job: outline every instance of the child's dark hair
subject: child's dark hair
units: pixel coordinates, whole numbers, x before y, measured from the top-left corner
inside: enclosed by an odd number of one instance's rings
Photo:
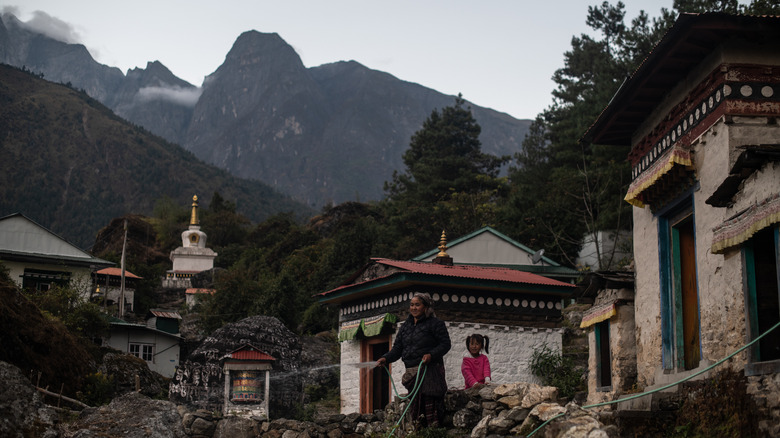
[[[474,340],[484,347],[485,352],[489,354],[489,340],[488,336],[484,336],[480,334],[473,334],[466,337],[466,346],[468,350],[471,340]]]

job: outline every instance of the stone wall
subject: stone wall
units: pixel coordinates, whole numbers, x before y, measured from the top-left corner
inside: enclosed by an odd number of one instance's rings
[[[780,126],[769,123],[767,118],[732,117],[727,121],[723,116],[693,143],[694,161],[699,186],[692,196],[696,237],[696,263],[700,310],[702,366],[708,365],[726,356],[747,342],[743,280],[744,276],[740,248],[734,248],[723,254],[712,254],[713,228],[748,206],[773,194],[780,188],[780,166],[776,163],[770,163],[747,179],[735,199],[735,205],[727,208],[714,208],[705,202],[721,183],[729,171],[738,152],[736,145],[774,143],[780,135]],[[662,366],[659,263],[658,244],[658,219],[649,208],[633,208],[636,276],[637,363],[639,384],[644,387],[656,384],[665,376]],[[742,367],[747,359],[746,352],[736,356],[735,367]]]
[[[614,400],[620,395],[632,390],[636,382],[637,377],[636,364],[635,312],[633,300],[633,292],[625,289],[608,289],[601,292],[593,305],[597,306],[620,300],[616,307],[616,314],[609,319],[610,352],[611,368],[611,385],[609,389],[599,387],[597,373],[597,355],[595,331],[594,326],[588,328],[589,355],[588,360],[588,391],[587,404],[594,404]]]

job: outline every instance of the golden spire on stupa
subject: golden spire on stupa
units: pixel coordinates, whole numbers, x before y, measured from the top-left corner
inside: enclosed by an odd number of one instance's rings
[[[440,242],[438,248],[440,251],[437,255],[437,257],[448,257],[450,256],[446,253],[447,247],[447,243],[445,231],[443,230],[441,235]]]
[[[190,225],[199,225],[199,221],[197,212],[198,206],[198,199],[197,195],[194,195],[193,197],[191,217],[190,221]]]

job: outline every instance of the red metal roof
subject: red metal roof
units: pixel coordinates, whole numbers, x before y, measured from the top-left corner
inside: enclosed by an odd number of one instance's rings
[[[503,282],[518,285],[533,285],[554,287],[575,288],[575,285],[552,279],[528,272],[499,267],[488,267],[468,265],[458,265],[450,266],[425,262],[401,261],[381,258],[373,258],[374,263],[396,268],[408,273],[428,275],[435,279],[437,277],[444,277],[480,280],[487,282]],[[373,282],[378,282],[384,279],[388,279],[399,273],[396,271],[380,277],[357,283],[346,284],[331,290],[318,294],[323,297]],[[359,273],[352,278],[359,278]]]
[[[400,261],[380,258],[373,259],[373,261],[377,263],[398,268],[411,272],[424,274],[476,279],[483,280],[493,280],[527,284],[576,287],[574,285],[528,272],[514,270],[509,268],[493,267],[487,267],[467,265],[456,265],[452,266],[423,262]]]
[[[100,270],[96,272],[96,274],[114,276],[121,277],[121,269],[114,267],[105,268]],[[139,279],[143,278],[134,274],[129,271],[125,270],[125,278],[132,278]]]
[[[261,351],[255,347],[248,345],[246,345],[232,352],[227,355],[226,358],[237,360],[244,360],[267,361],[275,361],[275,358]]]

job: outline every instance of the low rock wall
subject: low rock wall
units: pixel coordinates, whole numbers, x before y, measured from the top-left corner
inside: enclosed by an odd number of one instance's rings
[[[466,437],[483,438],[489,435],[527,435],[544,422],[562,414],[560,419],[552,422],[548,425],[558,431],[571,430],[570,437],[602,436],[617,436],[617,429],[613,426],[603,426],[593,414],[585,412],[574,403],[563,406],[556,402],[558,394],[556,388],[527,383],[498,385],[479,385],[467,390],[450,390],[445,397],[445,418],[444,425],[450,437]],[[402,436],[411,431],[411,423],[405,420],[396,425],[406,407],[405,402],[394,401],[386,409],[369,414],[338,414],[318,416],[311,421],[300,421],[285,419],[267,420],[232,417],[216,418],[208,411],[182,412],[184,430],[191,438],[246,438],[259,436],[266,438],[355,438],[363,436],[386,436],[395,428],[394,436]],[[594,435],[588,435],[595,431],[601,431]]]

